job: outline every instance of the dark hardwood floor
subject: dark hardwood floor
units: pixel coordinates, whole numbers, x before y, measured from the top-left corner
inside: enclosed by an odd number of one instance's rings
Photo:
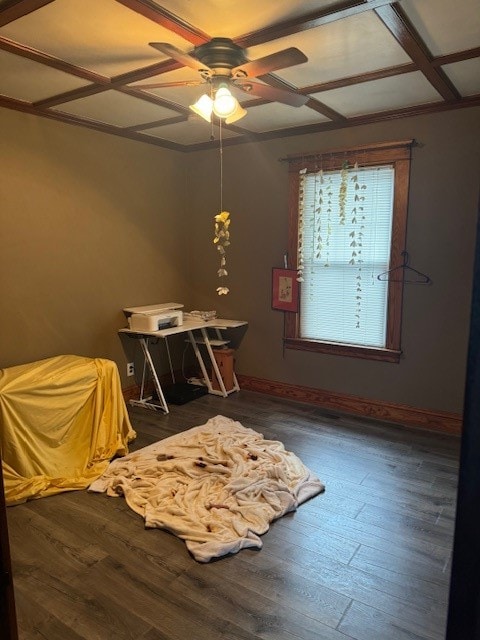
[[[326,484],[326,491],[272,524],[261,551],[247,550],[205,565],[193,561],[181,540],[161,530],[144,530],[142,519],[127,507],[124,500],[79,490],[8,508],[8,519],[20,640],[77,640],[256,640],[444,640],[445,632],[459,452],[458,438],[369,422],[364,419],[333,415],[317,408],[243,391],[224,399],[209,395],[182,406],[172,406],[169,416],[139,408],[130,409],[132,423],[138,434],[132,450],[204,422],[219,413],[237,420],[294,451]]]

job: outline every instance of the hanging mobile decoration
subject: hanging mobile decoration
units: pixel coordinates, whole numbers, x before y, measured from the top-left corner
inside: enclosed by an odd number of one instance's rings
[[[226,269],[226,248],[230,244],[229,240],[230,234],[229,229],[230,223],[229,212],[223,211],[215,216],[215,236],[213,241],[216,245],[221,257],[220,260],[220,267],[217,272],[219,277],[225,277],[229,274]],[[218,295],[225,295],[229,292],[229,288],[225,286],[219,286],[217,290]]]
[[[217,249],[220,254],[220,266],[217,272],[218,277],[222,278],[228,276],[226,268],[226,249],[230,244],[230,213],[223,210],[223,156],[222,133],[222,122],[220,118],[220,131],[219,135],[220,145],[220,213],[214,216],[215,224],[215,235],[213,242],[217,247]],[[219,286],[216,290],[219,295],[227,295],[230,289],[226,286]]]

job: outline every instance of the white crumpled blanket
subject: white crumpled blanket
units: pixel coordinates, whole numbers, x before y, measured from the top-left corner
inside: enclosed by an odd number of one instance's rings
[[[216,416],[204,424],[161,441],[112,462],[104,474],[89,487],[89,491],[106,492],[110,496],[124,495],[129,506],[144,518],[146,527],[166,529],[185,540],[188,549],[196,560],[202,562],[249,547],[262,548],[260,536],[268,530],[270,522],[288,512],[296,509],[299,504],[324,490],[324,486],[316,476],[309,471],[295,454],[285,450],[282,442],[265,440],[262,435],[226,417]]]

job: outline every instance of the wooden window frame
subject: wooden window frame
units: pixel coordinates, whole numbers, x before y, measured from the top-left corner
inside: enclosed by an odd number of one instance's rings
[[[298,214],[300,171],[305,169],[309,172],[318,171],[321,167],[324,171],[341,169],[346,161],[352,167],[357,161],[361,167],[388,164],[394,166],[394,193],[390,265],[403,264],[402,253],[405,249],[407,220],[411,150],[414,140],[369,145],[320,153],[290,156],[286,159],[289,163],[289,254],[292,266],[297,264],[298,236]],[[388,281],[386,347],[379,348],[328,342],[303,338],[299,337],[300,312],[286,312],[285,335],[285,348],[398,363],[401,355],[401,330],[403,295],[403,282]]]

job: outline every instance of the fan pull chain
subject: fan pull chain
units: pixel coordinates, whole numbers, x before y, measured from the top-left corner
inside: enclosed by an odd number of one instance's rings
[[[223,150],[222,127],[222,121],[220,117],[219,122],[219,141],[220,163],[220,212],[224,211],[223,210]]]

